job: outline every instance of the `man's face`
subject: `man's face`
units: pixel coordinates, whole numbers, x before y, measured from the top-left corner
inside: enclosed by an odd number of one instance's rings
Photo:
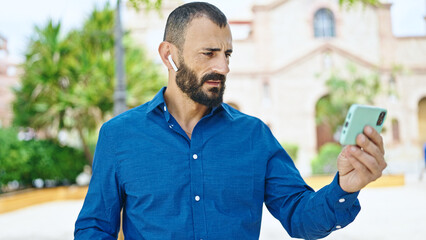
[[[228,25],[222,29],[206,17],[203,17],[192,20],[187,29],[186,37],[184,45],[180,55],[178,64],[179,70],[176,75],[176,82],[180,89],[194,101],[209,107],[215,107],[222,103],[225,86],[226,76],[229,71],[229,58],[232,51],[232,39],[230,30]]]
[[[189,98],[196,102],[204,105],[208,107],[215,107],[222,103],[225,86],[226,76],[222,74],[216,73],[208,73],[204,74],[201,78],[198,78],[195,72],[187,66],[182,58],[179,58],[179,70],[176,75],[176,82],[178,86],[183,92],[187,94]],[[206,90],[202,89],[204,84],[212,85]],[[215,84],[210,84],[210,82],[214,83]]]

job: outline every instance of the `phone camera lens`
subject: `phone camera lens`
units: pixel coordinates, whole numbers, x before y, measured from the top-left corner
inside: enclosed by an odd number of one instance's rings
[[[384,118],[386,114],[386,112],[381,112],[377,121],[376,125],[378,126],[382,125]]]

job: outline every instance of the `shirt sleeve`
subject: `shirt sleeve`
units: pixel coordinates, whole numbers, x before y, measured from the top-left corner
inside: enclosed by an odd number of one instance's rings
[[[113,143],[107,133],[107,128],[105,123],[100,131],[99,137],[95,152],[92,171],[93,171],[87,194],[82,208],[75,225],[74,237],[76,240],[97,239],[117,239],[120,223],[120,214],[122,206],[122,197],[116,169],[116,161],[114,155],[114,148]]]
[[[353,193],[348,193],[342,190],[338,182],[338,173],[330,184],[316,192],[306,184],[289,156],[272,135],[273,140],[267,141],[270,150],[273,150],[270,155],[268,162],[265,183],[265,204],[273,216],[279,220],[290,236],[298,238],[309,239],[315,239],[322,238],[328,235],[333,231],[344,227],[353,221],[360,210],[359,202],[357,198],[359,192]]]

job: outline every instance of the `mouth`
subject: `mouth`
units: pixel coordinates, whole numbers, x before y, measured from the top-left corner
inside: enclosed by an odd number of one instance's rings
[[[209,80],[204,83],[208,84],[209,86],[218,87],[219,87],[222,82],[221,80]]]

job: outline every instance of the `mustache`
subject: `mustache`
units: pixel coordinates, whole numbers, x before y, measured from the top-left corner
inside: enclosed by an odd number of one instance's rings
[[[210,73],[205,75],[204,75],[201,80],[201,84],[205,84],[204,83],[210,80],[218,80],[222,81],[222,83],[226,81],[226,76],[218,73]]]

